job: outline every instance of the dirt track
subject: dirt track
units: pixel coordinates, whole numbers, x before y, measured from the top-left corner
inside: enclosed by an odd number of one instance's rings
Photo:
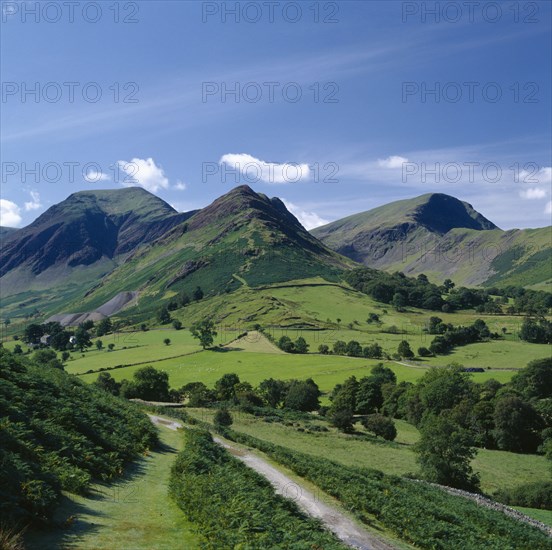
[[[290,478],[261,458],[254,454],[237,448],[215,436],[214,441],[224,447],[237,458],[266,478],[274,486],[275,492],[293,501],[308,515],[321,521],[327,529],[348,546],[360,550],[393,550],[394,547],[380,540],[357,524],[343,513],[334,505],[323,502],[320,497],[302,487]],[[155,415],[149,415],[153,423],[174,430],[185,427],[181,422],[169,420]]]

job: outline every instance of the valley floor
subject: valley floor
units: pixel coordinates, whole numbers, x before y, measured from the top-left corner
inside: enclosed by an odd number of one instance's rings
[[[199,547],[191,525],[168,495],[168,483],[171,467],[183,445],[182,433],[160,426],[160,446],[133,465],[121,481],[110,485],[98,484],[93,486],[92,495],[86,498],[73,495],[66,496],[57,514],[56,521],[65,522],[66,527],[62,529],[29,533],[26,543],[29,550],[59,549],[100,550],[121,550],[125,549],[140,550],[172,550],[182,548],[193,550]]]

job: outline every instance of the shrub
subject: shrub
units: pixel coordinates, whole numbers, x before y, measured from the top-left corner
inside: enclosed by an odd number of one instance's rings
[[[367,430],[377,436],[379,436],[388,441],[393,441],[397,435],[397,431],[393,420],[380,414],[370,414],[361,422]]]
[[[496,500],[508,505],[525,507],[552,510],[552,481],[547,482],[542,482],[530,483],[518,486],[511,489],[503,489],[498,491],[494,496]]]

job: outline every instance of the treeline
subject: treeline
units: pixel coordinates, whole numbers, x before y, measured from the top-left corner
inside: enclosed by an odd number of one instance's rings
[[[256,407],[286,408],[291,410],[307,412],[317,410],[320,406],[319,398],[322,394],[313,379],[301,380],[289,380],[265,379],[255,388],[249,382],[241,381],[236,373],[227,373],[217,380],[213,388],[209,388],[202,382],[191,382],[178,389],[170,389],[167,373],[149,366],[136,370],[131,381],[116,382],[107,371],[100,373],[95,384],[110,393],[128,398],[139,398],[147,401],[160,402],[186,402],[191,407],[208,407],[217,405],[238,406],[245,410],[251,410]]]
[[[146,416],[134,407],[78,380],[58,369],[45,367],[0,348],[0,417],[2,417],[0,435],[0,514],[9,525],[25,524],[32,520],[49,521],[61,496],[61,490],[82,494],[86,493],[93,478],[107,480],[121,474],[125,464],[155,444],[157,439],[156,431]]]
[[[546,315],[552,307],[552,293],[525,289],[523,287],[509,286],[502,288],[475,289],[463,287],[455,288],[455,284],[447,278],[442,285],[431,284],[425,274],[420,274],[416,278],[408,277],[401,272],[389,273],[368,268],[358,268],[345,273],[344,278],[352,287],[370,296],[377,301],[393,305],[399,312],[408,306],[431,310],[447,312],[464,309],[476,309],[476,312],[494,314],[511,314]],[[509,298],[513,298],[513,304],[509,304]]]
[[[330,550],[347,548],[325,530],[320,523],[305,516],[293,502],[275,494],[273,488],[265,478],[235,458],[214,442],[210,434],[206,431],[188,430],[185,436],[185,448],[179,455],[172,469],[170,481],[170,493],[189,520],[198,526],[202,540],[202,548],[212,549],[229,548],[293,548],[299,550],[309,550],[313,548],[322,548]]]

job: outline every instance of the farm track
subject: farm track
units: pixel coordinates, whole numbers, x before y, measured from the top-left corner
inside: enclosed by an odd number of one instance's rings
[[[394,550],[395,547],[379,539],[361,527],[355,522],[344,514],[333,505],[321,501],[318,496],[302,487],[289,477],[260,457],[246,450],[239,449],[215,436],[214,441],[225,448],[235,457],[267,479],[274,488],[276,493],[294,501],[301,510],[308,515],[321,521],[327,529],[348,546],[360,550]],[[187,427],[181,422],[166,419],[160,416],[148,414],[153,423],[174,430]]]

